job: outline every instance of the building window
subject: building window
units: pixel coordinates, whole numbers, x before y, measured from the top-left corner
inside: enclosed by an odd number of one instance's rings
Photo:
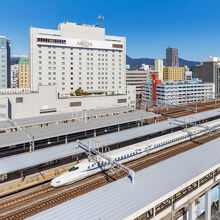
[[[81,106],[81,102],[70,102],[70,107],[76,107]]]
[[[127,101],[127,99],[118,99],[118,103],[126,103]]]
[[[23,97],[17,97],[16,99],[16,103],[23,103]]]

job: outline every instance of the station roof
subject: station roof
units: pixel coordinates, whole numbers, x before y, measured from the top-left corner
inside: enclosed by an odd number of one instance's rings
[[[0,130],[5,130],[14,128],[19,127],[32,126],[40,124],[50,123],[75,119],[84,118],[86,114],[87,117],[98,116],[102,115],[118,113],[132,111],[133,109],[128,107],[122,106],[117,106],[119,107],[106,108],[96,109],[83,111],[77,112],[57,113],[56,114],[39,116],[18,119],[3,121],[0,122]]]
[[[76,149],[76,142],[69,143],[37,150],[33,152],[29,152],[11,156],[0,159],[0,174],[9,173],[14,171],[23,169],[41,164],[50,161],[66,157],[82,152],[82,149]],[[131,140],[140,137],[156,133],[162,131],[177,127],[178,126],[170,121],[163,121],[157,123],[128,129],[117,132],[99,136],[95,138],[89,138],[82,141],[89,143],[94,142],[94,147],[98,147],[107,146],[118,143]],[[213,117],[215,112],[207,111],[205,117],[204,112],[178,118],[179,120],[183,120],[187,121],[191,120],[192,117],[196,117],[196,120],[206,119],[208,116]],[[7,134],[15,133],[16,132],[11,132]],[[218,116],[220,113],[218,109]],[[19,138],[20,136],[16,137]]]
[[[0,136],[0,148],[24,143],[32,141],[32,137],[34,137],[34,140],[40,140],[64,135],[92,130],[110,126],[118,125],[134,121],[156,117],[160,116],[152,112],[138,111],[130,112],[125,114],[115,115],[102,118],[98,118],[92,119],[85,121],[79,121],[47,126],[43,127],[33,128],[11,132],[1,133]]]
[[[77,219],[86,220],[109,219],[107,220],[123,219],[131,215],[144,207],[177,188],[216,165],[220,163],[220,147],[219,149],[220,140],[219,138],[210,142],[161,162],[135,173],[135,184],[130,184],[130,179],[126,177],[78,197],[42,212],[29,218],[31,220],[38,219],[51,220],[55,218],[58,219]],[[201,158],[206,158],[202,163]]]

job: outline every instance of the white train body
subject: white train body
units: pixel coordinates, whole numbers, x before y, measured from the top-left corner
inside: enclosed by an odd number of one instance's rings
[[[187,129],[187,131],[183,130],[175,132],[155,138],[135,144],[125,147],[106,153],[106,155],[110,157],[120,163],[123,163],[131,161],[152,153],[159,151],[165,148],[167,148],[199,136],[201,136],[207,133],[211,130],[215,130],[220,128],[220,119],[202,124],[202,126],[195,126],[191,128]],[[91,175],[101,171],[110,168],[109,164],[106,160],[102,159],[97,155],[97,161],[101,161],[103,162],[89,161],[87,158],[66,172],[55,178],[51,182],[51,186],[55,187],[59,187],[61,186],[70,184],[85,178]]]

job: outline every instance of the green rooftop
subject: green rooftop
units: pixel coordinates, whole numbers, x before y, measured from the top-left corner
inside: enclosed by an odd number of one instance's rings
[[[19,65],[29,65],[29,59],[27,58],[20,58],[19,61]]]

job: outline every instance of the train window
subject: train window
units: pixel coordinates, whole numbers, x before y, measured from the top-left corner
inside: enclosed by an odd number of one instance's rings
[[[73,167],[67,171],[71,172],[74,171],[80,168],[78,167]]]

